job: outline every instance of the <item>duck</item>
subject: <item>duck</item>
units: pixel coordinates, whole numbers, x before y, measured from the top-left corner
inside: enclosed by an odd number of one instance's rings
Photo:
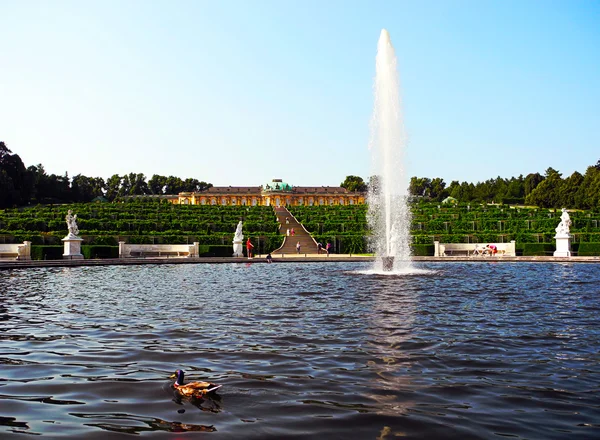
[[[183,370],[179,369],[170,377],[173,378],[177,378],[173,386],[177,392],[181,395],[185,397],[200,397],[207,394],[215,391],[223,385],[217,385],[210,382],[200,381],[196,382],[192,382],[185,384],[184,379],[185,374]]]

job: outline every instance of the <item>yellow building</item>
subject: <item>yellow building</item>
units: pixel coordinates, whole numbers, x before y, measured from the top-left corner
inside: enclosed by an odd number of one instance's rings
[[[183,192],[169,198],[170,202],[176,204],[247,206],[291,206],[338,205],[344,205],[365,204],[366,192],[351,192],[344,188],[324,186],[318,187],[309,187],[293,186],[279,179],[274,179],[270,182],[262,186],[239,187],[213,187],[201,192]]]

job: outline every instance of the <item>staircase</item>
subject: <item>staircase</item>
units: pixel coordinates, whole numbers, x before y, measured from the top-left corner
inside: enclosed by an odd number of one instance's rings
[[[301,246],[300,255],[309,254],[317,254],[317,249],[316,242],[297,220],[292,215],[285,207],[274,207],[274,210],[280,224],[281,225],[279,231],[284,237],[284,242],[282,246],[273,252],[273,254],[297,255],[296,246],[299,241]],[[291,229],[294,229],[295,235],[291,236]],[[290,229],[290,236],[287,236],[287,229]],[[287,218],[288,223],[285,222]]]

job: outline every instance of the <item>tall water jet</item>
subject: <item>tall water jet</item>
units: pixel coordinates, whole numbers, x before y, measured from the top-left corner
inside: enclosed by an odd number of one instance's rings
[[[376,74],[374,84],[374,108],[371,123],[371,135],[369,147],[372,157],[371,181],[369,187],[368,202],[369,206],[368,219],[371,232],[369,246],[376,255],[375,270],[402,271],[410,268],[410,224],[411,218],[408,203],[408,179],[405,173],[403,162],[406,139],[403,123],[396,55],[387,30],[383,29],[379,39],[376,60]]]

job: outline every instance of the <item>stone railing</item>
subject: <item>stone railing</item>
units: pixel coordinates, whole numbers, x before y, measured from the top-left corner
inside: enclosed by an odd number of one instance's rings
[[[484,244],[478,243],[441,243],[437,241],[434,241],[434,256],[438,257],[445,256],[508,256],[516,256],[515,241],[512,241],[508,243],[488,243]],[[497,249],[497,253],[486,252],[485,248],[486,244],[495,245]]]
[[[195,242],[191,244],[128,244],[124,242],[119,242],[119,258],[124,258],[139,257],[143,258],[148,257],[183,257],[194,258],[199,256],[199,243]]]
[[[8,258],[20,260],[31,260],[31,241],[26,241],[21,244],[0,244],[0,258]]]

